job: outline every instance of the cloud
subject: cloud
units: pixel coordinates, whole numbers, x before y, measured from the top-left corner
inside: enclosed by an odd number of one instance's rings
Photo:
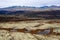
[[[35,7],[39,6],[50,5],[60,5],[60,0],[0,0],[0,7],[2,7],[13,6],[17,5],[17,6],[21,5],[19,6],[37,6]]]

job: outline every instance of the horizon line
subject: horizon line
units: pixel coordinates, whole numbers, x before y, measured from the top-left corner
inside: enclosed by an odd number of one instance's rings
[[[14,6],[10,6],[0,7],[1,8],[6,8],[15,6],[19,7],[17,6],[24,7],[33,7],[37,8],[46,6],[50,7],[48,6],[60,6],[60,5],[49,5],[37,6],[26,6],[16,5],[12,5]]]

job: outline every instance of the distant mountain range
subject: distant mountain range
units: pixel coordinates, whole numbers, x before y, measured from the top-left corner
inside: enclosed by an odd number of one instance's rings
[[[51,5],[53,6],[49,6],[37,7],[32,7],[22,6],[24,7],[19,6],[15,6],[3,8],[0,8],[0,21],[3,20],[18,20],[31,19],[60,19],[60,6]]]
[[[53,5],[51,6],[47,6],[39,7],[35,7],[23,6],[13,6],[4,8],[0,8],[0,10],[11,11],[17,11],[21,10],[28,11],[40,11],[51,10],[60,10],[60,6]]]
[[[51,6],[44,6],[40,8],[60,8],[60,6],[53,5]]]

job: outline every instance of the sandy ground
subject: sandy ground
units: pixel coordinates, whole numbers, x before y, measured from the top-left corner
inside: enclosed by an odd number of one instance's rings
[[[60,35],[47,35],[49,36],[45,35],[35,34],[28,33],[16,32],[11,32],[4,30],[0,30],[0,40],[60,40]],[[44,29],[53,27],[52,28],[58,27],[56,28],[59,28],[60,27],[60,23],[55,23],[57,22],[51,23],[47,23],[47,21],[42,22],[44,21],[40,22],[42,21],[22,21],[20,22],[8,22],[0,23],[0,28],[10,28],[21,29],[25,28],[29,30]],[[60,33],[60,29],[55,29],[52,31]]]

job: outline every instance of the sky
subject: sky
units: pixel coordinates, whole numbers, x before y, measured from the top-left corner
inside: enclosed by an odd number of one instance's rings
[[[57,5],[59,6],[60,4],[60,0],[0,0],[0,8],[2,8],[12,6],[30,6],[37,7],[44,6]]]

